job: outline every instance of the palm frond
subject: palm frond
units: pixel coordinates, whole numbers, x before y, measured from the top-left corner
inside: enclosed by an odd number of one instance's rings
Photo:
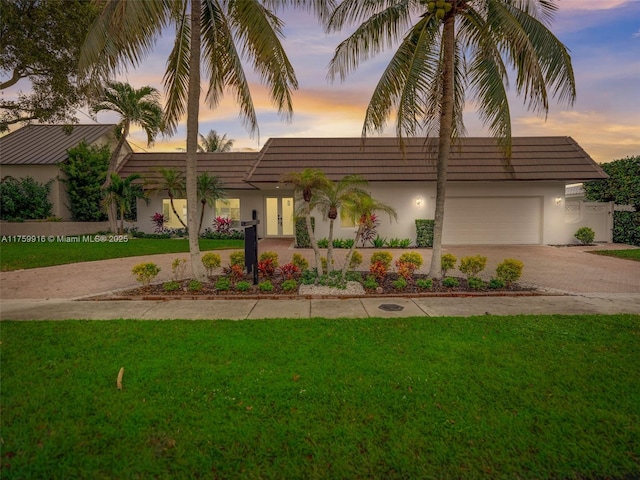
[[[165,131],[171,134],[175,132],[178,124],[186,112],[188,90],[189,76],[190,32],[191,34],[190,18],[186,11],[186,3],[185,1],[180,14],[174,10],[172,15],[176,23],[176,35],[173,47],[167,62],[167,67],[163,79],[164,86],[167,93],[167,99],[165,107],[164,124]]]

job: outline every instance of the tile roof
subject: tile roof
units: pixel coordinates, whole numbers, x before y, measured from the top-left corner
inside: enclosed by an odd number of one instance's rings
[[[76,146],[84,139],[90,145],[101,137],[114,131],[115,124],[105,125],[74,125],[70,133],[61,125],[28,125],[12,132],[0,138],[0,165],[47,165],[56,164],[67,159],[67,150]]]
[[[395,137],[357,138],[272,138],[265,145],[245,178],[247,182],[254,184],[278,182],[282,174],[291,171],[299,171],[305,168],[318,168],[335,181],[347,174],[359,174],[370,182],[387,181],[436,181],[436,139],[414,138],[404,139],[404,156]],[[555,180],[570,182],[607,178],[605,173],[571,137],[513,137],[511,169],[507,167],[504,156],[495,139],[483,137],[464,137],[452,150],[448,166],[448,181],[510,181]]]
[[[224,153],[198,153],[198,163],[197,168],[198,174],[206,171],[217,176],[222,180],[224,188],[252,190],[256,188],[246,183],[243,179],[249,169],[256,159],[257,153],[234,152]],[[160,176],[156,171],[160,168],[174,168],[185,171],[186,153],[135,153],[129,155],[118,172],[123,177],[136,173],[140,174],[145,178],[151,180]]]

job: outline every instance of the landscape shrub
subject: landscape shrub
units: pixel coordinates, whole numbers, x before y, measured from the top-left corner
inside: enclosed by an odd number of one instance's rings
[[[460,265],[458,269],[467,276],[468,279],[472,277],[476,277],[486,266],[487,258],[481,255],[462,257],[460,261]]]
[[[274,276],[276,271],[276,267],[272,258],[266,258],[259,261],[257,267],[260,275],[266,278],[270,278]]]
[[[154,278],[158,275],[161,270],[155,263],[141,263],[132,267],[132,272],[138,282],[144,286],[148,286]]]
[[[271,281],[270,280],[261,281],[258,285],[259,290],[262,292],[269,292],[273,291],[274,287]]]
[[[278,271],[279,275],[283,277],[286,280],[293,279],[297,278],[300,274],[300,270],[295,264],[291,263],[286,264],[281,266]]]
[[[251,286],[250,282],[245,280],[243,280],[236,283],[235,288],[236,290],[241,292],[245,292],[250,290]]]
[[[306,219],[303,217],[297,217],[295,220],[295,242],[297,248],[311,248],[311,243],[306,223]],[[315,217],[311,217],[312,230],[315,226]]]
[[[426,279],[422,278],[416,280],[416,286],[421,289],[425,290],[429,290],[432,289],[433,285],[433,280],[431,279]]]
[[[319,248],[328,248],[329,244],[329,242],[328,238],[321,238],[323,239],[318,239],[317,242]]]
[[[228,236],[230,234],[232,225],[232,219],[226,217],[218,216],[213,220],[213,225],[214,231],[220,234],[226,235]]]
[[[197,280],[190,280],[188,286],[188,290],[191,292],[198,292],[202,290],[203,286],[202,282],[201,282]]]
[[[165,224],[168,220],[167,216],[161,213],[157,212],[151,217],[152,222],[154,225],[154,232],[158,234],[165,233]]]
[[[386,245],[387,241],[387,239],[379,236],[378,234],[375,239],[372,240],[373,247],[376,248],[382,248]]]
[[[168,281],[163,284],[163,290],[167,292],[177,291],[180,287],[180,283],[176,281]]]
[[[454,269],[457,261],[457,258],[452,253],[448,253],[441,256],[441,265],[442,277],[446,277],[448,271]]]
[[[477,277],[472,277],[468,278],[468,287],[474,290],[479,290],[484,288],[485,286],[485,282],[481,279]]]
[[[244,267],[240,265],[231,265],[227,268],[223,269],[226,276],[234,283],[242,279],[244,275]]]
[[[406,289],[408,284],[407,280],[403,277],[399,277],[399,278],[393,281],[392,284],[395,289],[400,291]]]
[[[354,270],[358,268],[362,263],[363,262],[363,258],[362,254],[358,251],[354,250],[351,258],[349,264],[349,268],[350,270]]]
[[[457,278],[451,277],[447,277],[442,280],[442,285],[447,288],[454,288],[459,286],[459,281]]]
[[[279,265],[278,257],[278,253],[276,252],[270,251],[266,251],[262,253],[261,253],[258,260],[265,260],[269,259],[271,260],[274,267],[277,268]]]
[[[489,282],[488,287],[491,289],[502,289],[506,286],[505,285],[504,281],[501,280],[496,278],[491,278]]]
[[[321,257],[321,267],[323,272],[328,272],[327,265],[328,260],[327,259],[326,257]],[[332,259],[332,268],[335,264],[335,259]]]
[[[312,270],[307,269],[302,272],[302,275],[300,280],[302,284],[307,285],[311,285],[317,282],[318,276],[317,272],[314,270],[316,269]]]
[[[244,251],[240,250],[236,251],[235,251],[230,254],[230,266],[239,265],[243,267],[245,266],[245,255]]]
[[[613,243],[615,243],[640,246],[640,211],[633,212],[621,211],[614,211]]]
[[[396,270],[399,276],[403,278],[408,281],[412,281],[413,274],[416,269],[416,264],[411,262],[403,261],[399,260],[395,262]]]
[[[387,274],[388,270],[388,265],[384,262],[379,260],[372,263],[370,267],[369,271],[375,278],[378,282],[382,282]]]
[[[178,281],[178,282],[183,280],[186,269],[187,264],[187,260],[183,258],[177,258],[173,260],[171,268],[172,268],[173,280]]]
[[[283,282],[281,286],[282,286],[283,291],[287,292],[291,292],[297,289],[297,283],[294,279],[290,279]]]
[[[229,278],[225,277],[221,277],[216,281],[215,286],[216,290],[221,291],[226,291],[230,290],[231,286],[231,282]]]
[[[294,253],[292,259],[292,263],[302,272],[306,271],[309,267],[309,263],[302,255],[298,253]]]
[[[362,283],[363,287],[368,290],[375,290],[379,286],[375,276],[373,275],[368,275],[364,281]]]
[[[221,259],[220,255],[212,252],[202,255],[201,260],[207,272],[208,277],[213,275],[213,271],[221,266]]]
[[[53,183],[53,179],[44,184],[38,182],[29,175],[19,180],[10,176],[0,182],[0,219],[9,221],[43,219],[50,217],[53,206],[48,197]]]
[[[230,240],[235,239],[240,240],[244,239],[244,230],[231,230],[228,232],[217,232],[207,227],[200,236],[201,238],[217,240]]]
[[[595,232],[589,227],[584,226],[578,229],[574,236],[576,239],[584,245],[587,245],[593,243],[595,236]]]
[[[496,275],[497,279],[501,281],[508,287],[514,282],[515,282],[521,277],[524,264],[520,261],[516,259],[505,259],[497,266],[496,271]]]
[[[392,254],[386,251],[377,251],[372,254],[370,260],[370,264],[372,265],[377,262],[382,262],[386,266],[387,270],[391,265],[393,258]]]
[[[422,266],[423,262],[423,256],[418,252],[406,252],[401,254],[399,258],[400,261],[403,262],[413,263],[416,267],[417,270]]]
[[[416,246],[420,248],[431,248],[433,245],[433,240],[434,220],[420,219],[415,219],[416,229]]]

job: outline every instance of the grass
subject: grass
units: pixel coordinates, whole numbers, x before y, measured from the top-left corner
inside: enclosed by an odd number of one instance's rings
[[[133,238],[126,242],[111,243],[105,242],[49,242],[27,243],[2,243],[0,249],[0,271],[5,271],[34,268],[80,262],[165,253],[181,253],[189,251],[188,239],[145,239]],[[244,240],[218,240],[200,239],[200,251],[223,249],[242,249],[244,244]]]
[[[640,473],[640,383],[637,376],[640,347],[640,316],[540,316],[453,318],[232,321],[122,321],[1,322],[1,386],[2,478],[162,478],[356,478],[379,479],[410,478],[468,479],[561,478],[636,478]],[[116,375],[124,367],[123,390],[116,390]]]
[[[629,249],[625,250],[600,250],[589,252],[600,255],[609,256],[636,261],[640,261],[640,249]]]

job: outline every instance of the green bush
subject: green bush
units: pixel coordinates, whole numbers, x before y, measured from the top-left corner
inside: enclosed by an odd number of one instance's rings
[[[399,278],[393,281],[392,283],[393,287],[397,290],[405,290],[408,284],[407,280],[403,277],[399,277]]]
[[[231,281],[229,278],[225,277],[220,277],[215,284],[215,286],[216,290],[221,291],[226,291],[230,290],[231,286]]]
[[[640,246],[640,211],[633,212],[619,211],[615,211],[614,214],[613,241],[615,243]]]
[[[297,283],[294,279],[290,279],[283,282],[282,283],[282,287],[283,291],[287,292],[291,292],[297,289]]]
[[[503,282],[508,287],[514,282],[515,282],[521,277],[523,268],[523,262],[516,259],[505,259],[497,266],[496,271],[496,275],[497,279]]]
[[[230,254],[230,265],[232,266],[236,265],[240,266],[244,268],[245,266],[245,256],[244,251],[235,251]]]
[[[156,264],[152,263],[141,263],[132,267],[132,272],[138,282],[139,282],[144,286],[148,286],[153,279],[158,275],[161,270]]]
[[[574,236],[578,241],[585,245],[592,244],[595,237],[595,232],[589,227],[584,226],[578,229]]]
[[[442,285],[447,288],[454,288],[459,286],[459,282],[457,278],[451,277],[447,277],[442,280]]]
[[[221,259],[220,255],[212,252],[202,255],[201,260],[207,272],[208,277],[213,275],[213,271],[221,266]]]
[[[379,286],[374,275],[368,275],[364,281],[363,280],[362,284],[365,289],[372,290],[376,289]]]
[[[492,278],[489,282],[488,287],[491,289],[502,289],[506,286],[505,285],[504,281],[501,280],[496,278]]]
[[[183,280],[186,269],[187,260],[183,258],[175,258],[172,263],[172,269],[173,279],[176,281],[181,281]]]
[[[480,255],[470,256],[461,258],[460,263],[459,270],[466,275],[468,279],[472,277],[476,277],[486,266],[487,258]]]
[[[259,290],[262,292],[269,292],[273,291],[274,287],[271,281],[270,280],[261,281],[258,285]]]
[[[433,246],[433,240],[434,220],[420,219],[415,219],[416,229],[416,246],[420,248],[429,248]]]
[[[416,280],[416,286],[421,289],[424,290],[428,290],[432,289],[433,285],[433,280],[431,279],[426,279],[422,278]]]
[[[356,269],[362,264],[363,260],[362,254],[358,251],[354,249],[352,256],[350,260],[349,267],[350,270],[354,270]]]
[[[295,221],[295,239],[297,248],[311,248],[311,243],[309,235],[306,224],[306,221],[304,217],[297,217]],[[315,218],[311,216],[311,223],[313,229],[315,226]]]
[[[53,183],[53,179],[45,184],[38,183],[30,175],[19,180],[9,176],[0,182],[0,219],[13,221],[16,220],[22,220],[45,219],[51,216],[53,205],[48,199],[49,194]]]
[[[446,277],[448,271],[454,269],[457,261],[457,259],[454,254],[448,253],[441,256],[441,265],[442,277]]]
[[[167,292],[177,291],[180,287],[180,283],[176,281],[168,281],[163,284],[163,290]]]
[[[421,254],[417,252],[407,252],[400,255],[399,260],[400,262],[411,263],[415,265],[417,270],[421,267],[423,263],[423,258]]]
[[[235,288],[236,290],[241,292],[245,292],[250,290],[251,286],[250,282],[245,280],[243,280],[236,283]]]
[[[485,286],[485,282],[481,279],[477,277],[470,277],[468,280],[468,287],[474,290],[480,290],[484,288]]]
[[[202,282],[201,282],[197,280],[190,280],[188,286],[188,290],[192,292],[198,292],[202,290],[203,286]]]
[[[303,271],[302,275],[300,280],[302,284],[307,285],[311,285],[315,283],[318,278],[318,275],[314,268],[312,271],[308,269]]]
[[[380,262],[384,264],[388,270],[390,268],[393,258],[392,254],[386,251],[375,251],[371,256],[370,261],[370,265],[377,263],[375,262]]]
[[[319,248],[328,248],[329,244],[329,240],[326,238],[321,238],[323,239],[318,239],[317,242]]]
[[[294,253],[292,258],[292,262],[299,270],[303,272],[308,270],[309,266],[309,262],[300,254],[298,253]]]
[[[277,252],[269,251],[268,251],[261,253],[258,260],[261,261],[271,260],[271,265],[276,269],[279,265],[278,258],[278,254]]]
[[[327,272],[328,271],[327,267],[327,263],[328,261],[326,257],[321,257],[321,267],[323,272]],[[335,260],[333,258],[332,260],[332,268],[333,268],[335,264]]]

